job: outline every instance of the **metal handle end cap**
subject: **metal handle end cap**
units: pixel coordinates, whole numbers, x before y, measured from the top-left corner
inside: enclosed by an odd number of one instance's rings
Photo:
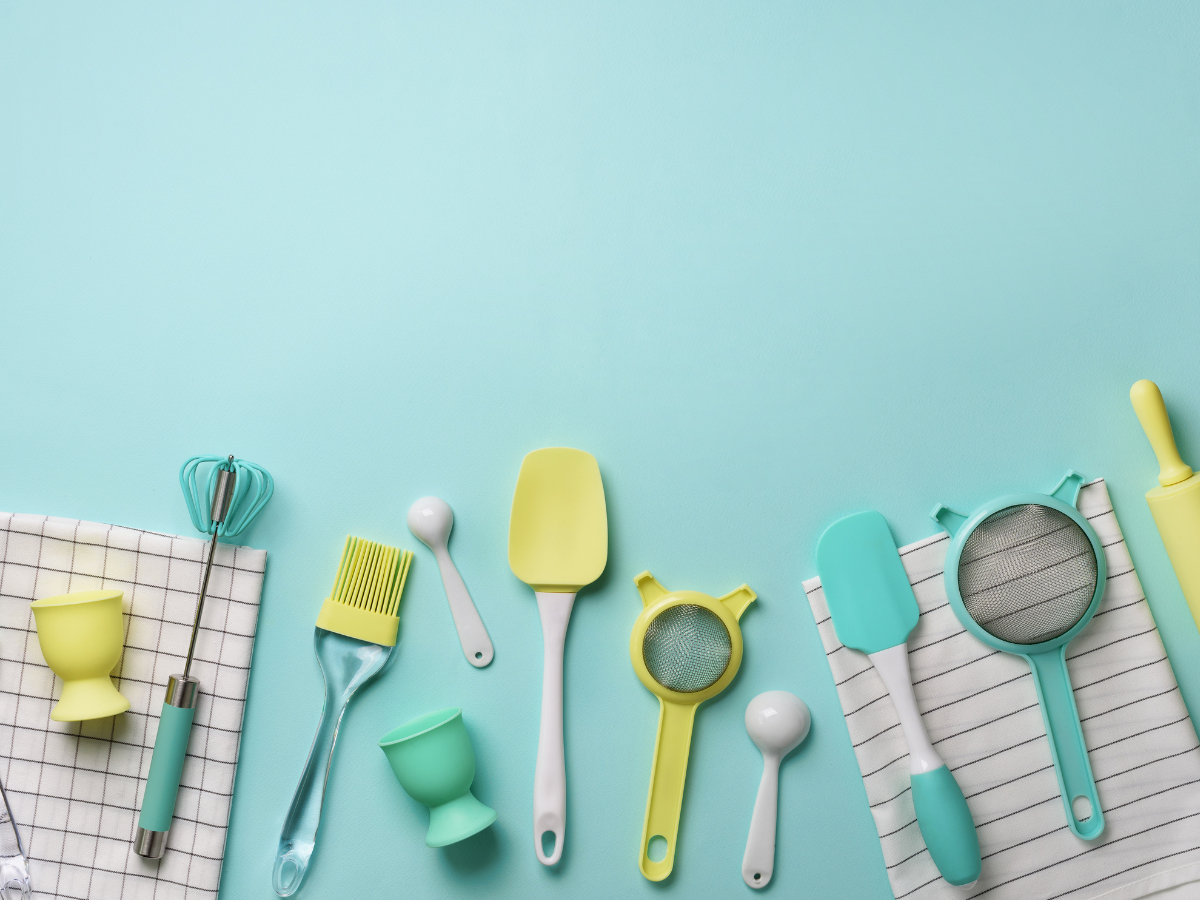
[[[134,844],[135,851],[139,856],[149,859],[161,859],[164,854],[169,831],[151,831],[138,827],[135,837]]]

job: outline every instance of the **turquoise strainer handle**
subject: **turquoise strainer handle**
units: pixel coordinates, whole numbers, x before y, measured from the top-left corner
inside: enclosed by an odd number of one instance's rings
[[[226,537],[236,536],[248,525],[268,501],[273,494],[273,479],[265,469],[249,461],[230,457],[208,456],[195,456],[186,461],[180,469],[179,478],[192,523],[197,530]],[[236,476],[234,490],[228,513],[222,523],[213,523],[210,514],[219,472],[233,470]],[[197,475],[199,467],[208,463],[212,464],[203,493],[199,489]]]
[[[1031,666],[1045,724],[1051,753],[1069,826],[1072,832],[1082,839],[1089,840],[1099,837],[1104,828],[1104,819],[1088,757],[1087,749],[1079,719],[1065,658],[1066,645],[1026,656]]]

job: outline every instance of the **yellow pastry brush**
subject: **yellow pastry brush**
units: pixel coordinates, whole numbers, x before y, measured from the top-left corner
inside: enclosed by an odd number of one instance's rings
[[[339,724],[347,705],[356,690],[382,670],[397,642],[400,600],[412,556],[411,552],[354,537],[347,537],[331,596],[324,601],[316,623],[315,650],[325,683],[325,696],[320,723],[300,782],[293,799],[281,836],[273,872],[273,889],[282,897],[290,896],[301,886],[314,849],[326,784]]]
[[[1147,492],[1146,499],[1194,619],[1200,629],[1200,477],[1182,459],[1178,451],[1165,405],[1160,390],[1154,382],[1143,379],[1133,385],[1130,392],[1131,401],[1141,424],[1156,454],[1160,466],[1159,485]]]

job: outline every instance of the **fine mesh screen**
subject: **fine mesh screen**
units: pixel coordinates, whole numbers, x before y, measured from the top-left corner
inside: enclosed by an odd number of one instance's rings
[[[728,631],[719,617],[701,606],[685,604],[668,608],[649,623],[644,636],[642,650],[645,665],[654,679],[666,688],[683,693],[697,692],[715,683],[727,668],[732,652],[732,645]]]
[[[1046,506],[1034,504],[1004,508],[986,519],[969,535],[961,554],[958,571],[959,589],[966,611],[984,630],[1005,641],[1021,644],[1041,643],[1065,633],[1083,617],[1093,598],[1097,583],[1097,564],[1093,548],[1085,532],[1067,515]]]

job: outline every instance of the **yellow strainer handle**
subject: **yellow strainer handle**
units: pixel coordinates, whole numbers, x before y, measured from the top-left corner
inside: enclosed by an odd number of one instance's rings
[[[639,857],[639,868],[648,880],[661,881],[672,872],[694,718],[698,703],[685,705],[667,702],[660,698],[660,716]],[[660,858],[655,862],[651,857],[652,853]],[[665,840],[665,855],[661,855]]]

